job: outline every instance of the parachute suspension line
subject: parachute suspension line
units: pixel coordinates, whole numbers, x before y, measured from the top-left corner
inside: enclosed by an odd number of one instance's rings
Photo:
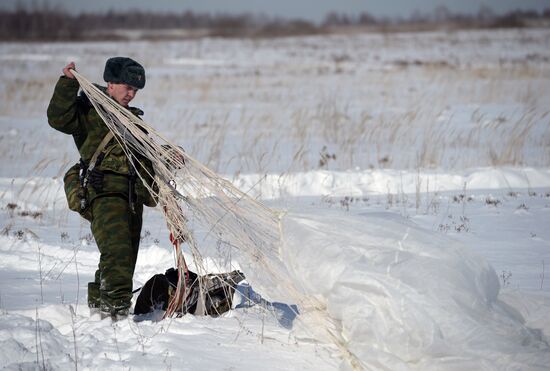
[[[128,157],[132,157],[136,172],[149,192],[158,199],[158,205],[163,212],[169,230],[176,240],[183,241],[189,246],[199,276],[207,273],[197,241],[187,224],[187,217],[191,217],[201,225],[213,236],[220,238],[238,250],[241,256],[240,262],[249,267],[261,267],[264,283],[258,286],[270,291],[289,278],[285,271],[281,271],[281,262],[279,256],[279,225],[280,213],[273,211],[241,191],[190,156],[179,147],[172,143],[152,127],[113,100],[77,72],[73,71],[82,89],[87,96]],[[185,272],[181,271],[176,297],[185,296]],[[183,263],[181,247],[176,247],[176,260],[180,270]],[[154,170],[154,175],[148,172],[143,161],[150,161]],[[155,178],[156,187],[146,181],[146,177]],[[272,260],[274,264],[270,264],[266,259]]]
[[[182,308],[185,304],[190,291],[187,285],[189,281],[189,273],[187,265],[185,259],[181,250],[181,244],[182,240],[174,237],[173,233],[171,231],[170,236],[170,240],[174,246],[175,250],[175,255],[177,260],[178,276],[178,282],[180,282],[179,277],[183,276],[183,286],[181,290],[176,290],[176,291],[168,305],[166,312],[164,314],[163,318],[171,317],[178,309]]]

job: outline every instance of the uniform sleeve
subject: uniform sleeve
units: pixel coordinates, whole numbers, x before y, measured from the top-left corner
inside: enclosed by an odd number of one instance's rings
[[[49,125],[53,128],[67,134],[74,134],[77,132],[79,125],[77,118],[77,95],[79,87],[79,84],[77,80],[62,76],[58,81],[55,87],[54,92],[47,110],[47,114]]]

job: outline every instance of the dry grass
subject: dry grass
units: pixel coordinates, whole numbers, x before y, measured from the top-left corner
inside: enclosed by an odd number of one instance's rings
[[[333,170],[377,168],[417,169],[438,167],[457,169],[482,166],[550,166],[550,141],[548,107],[550,87],[550,64],[544,49],[548,44],[546,32],[510,31],[504,35],[496,32],[355,35],[273,40],[213,40],[206,43],[199,40],[167,43],[136,44],[134,57],[153,69],[146,89],[139,93],[136,104],[146,110],[145,119],[214,170],[227,174],[305,171],[321,167]],[[42,117],[45,127],[45,108],[62,64],[59,60],[21,62],[5,59],[0,89],[0,116],[16,120],[21,117]],[[104,59],[119,50],[117,43],[98,43],[81,47],[80,71],[93,80]],[[4,159],[25,162],[21,155],[38,145],[37,137],[26,137],[22,130],[17,136],[0,135],[0,153]],[[49,154],[47,150],[29,171],[51,173],[55,162],[72,163],[74,155],[65,153]],[[47,147],[56,148],[68,138],[53,132]],[[57,55],[75,54],[75,50],[62,45],[50,45]],[[29,53],[28,45],[11,45],[7,54]],[[496,53],[504,48],[523,51],[503,57]],[[333,155],[329,161],[322,161],[325,154]],[[484,56],[483,50],[496,49]],[[45,53],[46,45],[36,48]],[[410,49],[415,53],[401,52]]]

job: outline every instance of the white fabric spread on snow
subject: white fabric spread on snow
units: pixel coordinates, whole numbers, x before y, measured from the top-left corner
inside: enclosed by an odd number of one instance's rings
[[[524,326],[521,315],[497,299],[499,291],[499,280],[493,269],[483,259],[471,253],[450,238],[426,231],[399,217],[389,218],[387,214],[370,213],[353,219],[341,213],[333,212],[313,217],[309,215],[295,215],[285,218],[284,231],[287,259],[295,268],[295,279],[300,280],[312,294],[318,294],[324,298],[331,318],[340,321],[347,348],[359,359],[364,368],[376,370],[463,370],[542,369],[550,364],[550,352],[540,333]]]

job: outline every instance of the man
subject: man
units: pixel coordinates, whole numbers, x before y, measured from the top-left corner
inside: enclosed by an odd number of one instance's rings
[[[103,318],[110,316],[114,320],[125,317],[129,312],[132,296],[132,280],[138,253],[142,219],[143,205],[155,206],[156,202],[142,182],[142,177],[151,187],[153,170],[150,161],[137,154],[133,154],[130,162],[122,148],[115,139],[107,137],[109,130],[98,114],[85,94],[77,95],[80,86],[71,71],[76,69],[72,62],[63,68],[63,74],[57,83],[47,111],[48,121],[51,127],[64,133],[72,135],[81,157],[81,172],[87,172],[91,161],[96,158],[95,167],[86,174],[86,186],[83,191],[83,209],[91,223],[91,230],[100,252],[100,259],[94,282],[88,283],[88,304],[92,312],[99,311]],[[137,116],[144,114],[140,109],[127,106],[135,97],[138,90],[145,86],[145,72],[142,66],[131,58],[115,57],[107,60],[104,72],[104,79],[107,83],[107,87],[102,89],[109,96]],[[136,165],[139,176],[131,164]]]

